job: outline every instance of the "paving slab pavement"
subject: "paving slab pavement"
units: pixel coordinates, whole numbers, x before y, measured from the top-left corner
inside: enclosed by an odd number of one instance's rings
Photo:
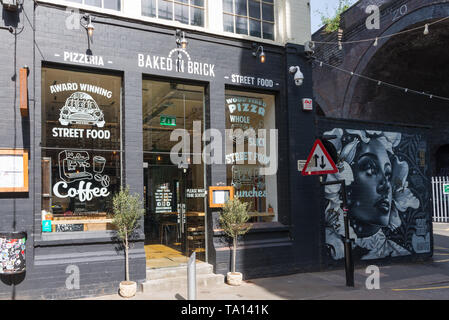
[[[224,284],[211,288],[197,289],[197,300],[292,300],[327,299],[350,300],[354,299],[363,300],[400,300],[429,299],[434,300],[449,299],[449,224],[434,224],[435,242],[435,253],[433,259],[425,262],[405,263],[380,266],[380,289],[368,290],[365,285],[368,275],[365,268],[356,268],[355,273],[355,288],[345,287],[345,273],[344,269],[322,272],[302,273],[278,277],[264,278],[245,281],[241,286],[235,287]],[[178,290],[178,292],[139,293],[130,300],[184,300],[187,296],[186,290]],[[128,300],[117,295],[112,295],[90,298],[96,300]]]

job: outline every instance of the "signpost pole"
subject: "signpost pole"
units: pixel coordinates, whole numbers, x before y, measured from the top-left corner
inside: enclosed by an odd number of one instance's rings
[[[347,196],[346,191],[345,180],[334,181],[321,183],[323,185],[331,185],[340,184],[342,192],[343,198],[343,203],[344,221],[345,235],[344,244],[345,262],[346,282],[346,286],[350,287],[354,287],[354,262],[352,256],[352,239],[350,239],[349,228],[349,221],[347,205]]]
[[[302,176],[314,175],[333,174],[338,172],[338,169],[335,164],[338,160],[338,155],[336,155],[336,151],[331,144],[327,144],[331,149],[331,153],[333,156],[330,155],[321,141],[317,139],[302,171]],[[352,240],[350,239],[349,228],[349,221],[347,203],[347,198],[345,180],[340,180],[328,182],[323,182],[321,178],[319,182],[323,185],[333,185],[340,184],[343,197],[343,206],[345,235],[344,240],[345,265],[346,277],[346,285],[349,287],[354,287],[354,263],[352,257]],[[336,138],[336,136],[326,136],[321,139],[327,141]]]
[[[354,287],[354,263],[352,257],[352,239],[350,239],[349,228],[349,221],[347,205],[347,196],[345,182],[344,180],[340,181],[342,190],[343,198],[344,225],[345,229],[345,244],[344,248],[345,254],[345,260],[346,282],[346,286],[350,287]]]

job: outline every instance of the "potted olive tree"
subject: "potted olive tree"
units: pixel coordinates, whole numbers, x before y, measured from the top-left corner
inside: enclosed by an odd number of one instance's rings
[[[247,223],[249,219],[248,210],[248,203],[241,202],[238,197],[237,197],[232,200],[228,200],[223,207],[223,211],[220,216],[220,224],[225,234],[233,239],[233,248],[232,271],[227,273],[227,283],[231,285],[240,285],[242,282],[242,273],[235,271],[236,261],[236,253],[238,236],[246,234],[251,229],[251,224]]]
[[[129,192],[129,187],[125,188],[121,187],[120,192],[114,195],[113,200],[114,217],[113,222],[117,230],[117,236],[122,242],[125,253],[125,271],[126,275],[125,281],[120,282],[120,288],[119,292],[122,297],[131,297],[135,295],[137,290],[137,283],[129,280],[129,239],[132,237],[138,226],[138,223],[144,213],[143,207],[138,195],[131,195]]]

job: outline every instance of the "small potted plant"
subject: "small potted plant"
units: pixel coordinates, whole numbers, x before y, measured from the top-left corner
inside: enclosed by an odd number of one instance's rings
[[[268,206],[268,213],[273,213],[274,211],[272,206],[271,205],[270,203]]]
[[[120,288],[119,292],[122,297],[131,297],[135,295],[137,290],[137,283],[129,280],[129,239],[131,238],[138,227],[138,223],[144,213],[143,207],[138,195],[131,195],[129,192],[129,186],[125,189],[121,186],[119,193],[115,194],[113,198],[113,206],[114,214],[113,223],[116,228],[118,238],[122,241],[125,253],[125,281],[120,282]]]
[[[251,224],[247,223],[250,217],[248,214],[248,203],[241,202],[237,196],[232,200],[228,200],[223,207],[223,211],[220,216],[220,224],[225,234],[233,239],[233,248],[232,271],[227,273],[227,283],[230,285],[240,285],[242,282],[242,273],[235,271],[237,244],[238,236],[246,234],[251,229]]]

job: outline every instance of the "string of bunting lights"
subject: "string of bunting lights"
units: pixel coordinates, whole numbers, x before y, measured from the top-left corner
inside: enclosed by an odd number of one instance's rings
[[[423,26],[416,27],[391,34],[387,35],[380,36],[372,38],[357,40],[341,41],[342,35],[341,29],[338,35],[339,41],[335,42],[317,41],[312,41],[313,43],[320,44],[331,44],[338,45],[340,50],[342,50],[342,45],[347,44],[359,43],[368,42],[373,42],[373,46],[377,46],[379,40],[380,40],[400,35],[418,30],[424,29],[423,34],[426,35],[430,34],[429,27],[442,22],[449,19],[449,16],[443,18],[436,21],[427,23]]]
[[[352,76],[356,76],[369,81],[375,82],[379,86],[383,85],[386,86],[403,91],[406,93],[412,93],[420,95],[427,96],[431,99],[438,99],[446,101],[449,101],[449,98],[440,96],[433,94],[415,90],[399,86],[394,84],[379,80],[375,79],[350,71],[340,68],[316,59],[314,59],[313,63],[317,63],[321,68],[324,64],[326,66],[340,71],[351,75]]]
[[[379,40],[419,30],[424,28],[423,34],[426,35],[430,34],[429,26],[442,22],[449,19],[449,16],[443,18],[433,22],[427,23],[423,26],[416,27],[399,32],[387,35],[366,39],[341,42],[342,32],[340,29],[338,35],[339,42],[334,42],[312,41],[313,43],[322,44],[333,44],[338,45],[340,50],[342,50],[342,45],[355,43],[370,42],[374,41],[373,46],[377,46]],[[431,99],[433,98],[442,100],[449,101],[449,98],[436,95],[403,87],[394,84],[379,80],[375,79],[350,71],[346,70],[318,60],[314,57],[314,63],[318,63],[321,68],[324,65],[328,67],[332,68],[351,75],[352,76],[356,76],[376,83],[380,86],[382,85],[386,86],[403,91],[406,93],[412,93],[427,96]]]

